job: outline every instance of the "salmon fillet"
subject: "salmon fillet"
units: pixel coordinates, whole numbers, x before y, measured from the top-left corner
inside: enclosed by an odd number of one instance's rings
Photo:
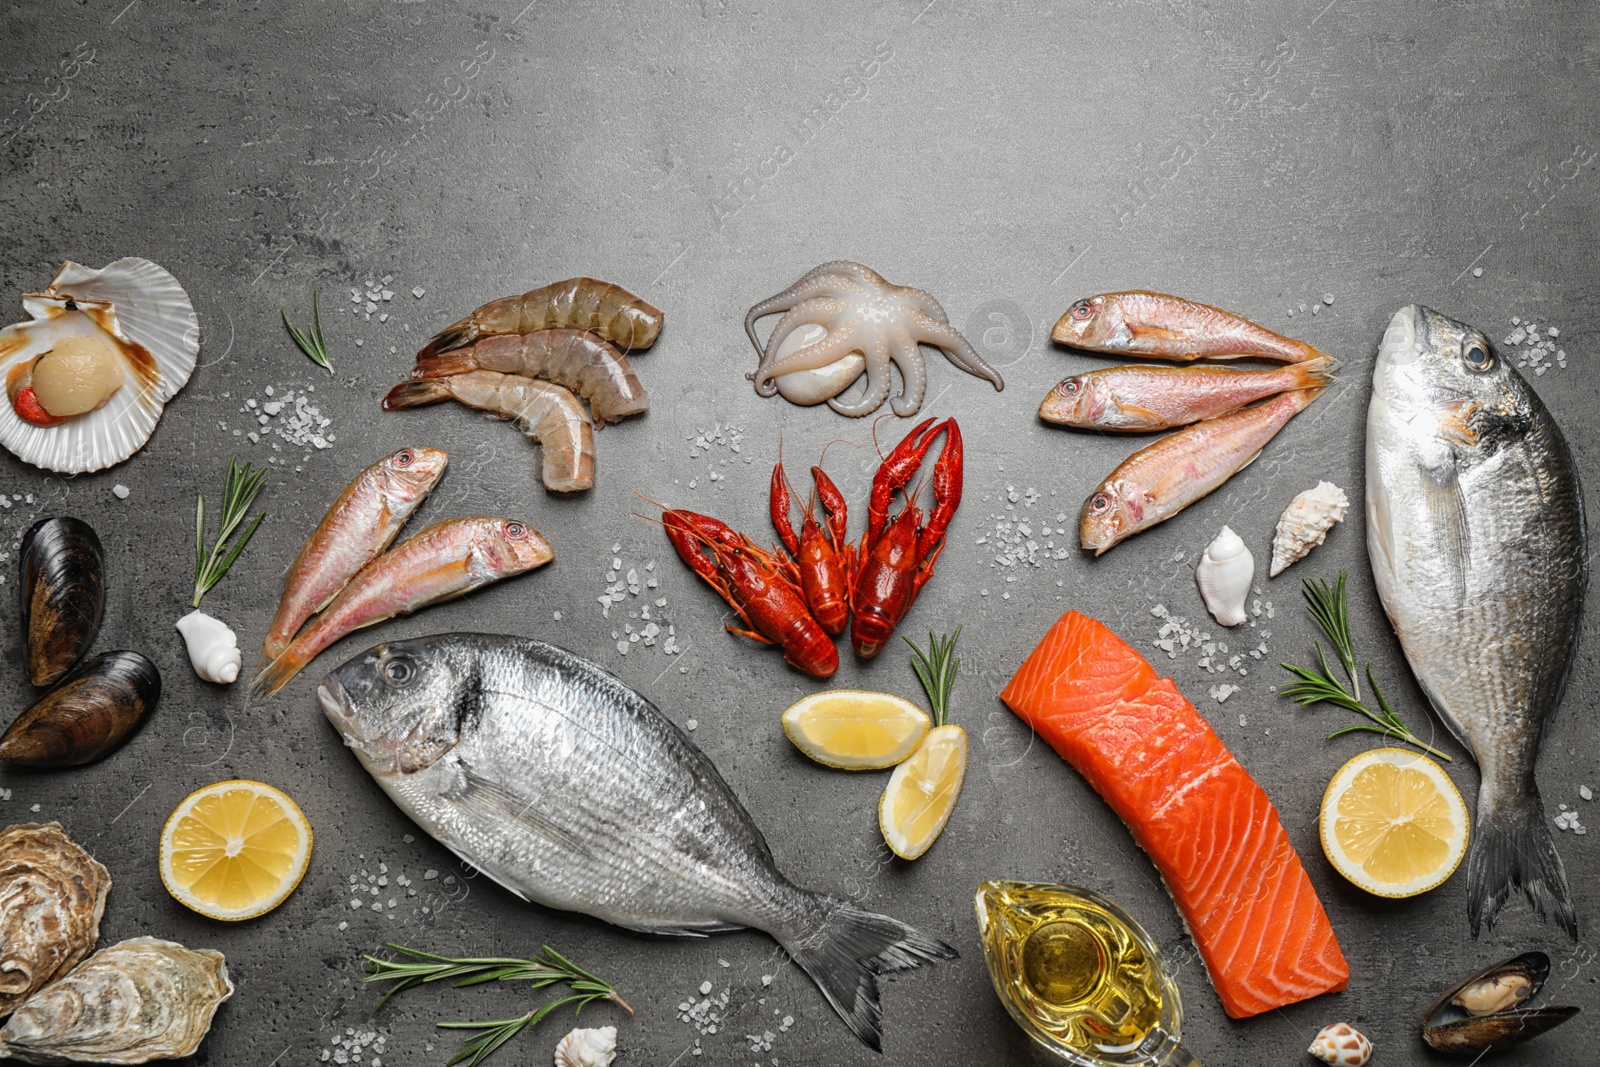
[[[1098,621],[1069,610],[1055,624],[1002,690],[1001,699],[1088,780],[1123,820],[1157,866],[1194,939],[1229,1017],[1243,1018],[1346,987],[1350,971],[1323,908],[1269,798],[1170,679],[1158,676],[1148,661]]]

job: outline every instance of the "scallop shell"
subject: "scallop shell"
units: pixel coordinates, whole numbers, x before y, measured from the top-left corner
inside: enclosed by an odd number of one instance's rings
[[[616,1046],[617,1030],[613,1025],[594,1029],[573,1029],[557,1045],[554,1056],[554,1067],[609,1067],[616,1057]]]
[[[1292,564],[1305,557],[1313,548],[1322,544],[1333,526],[1344,519],[1349,510],[1350,502],[1344,491],[1332,482],[1320,481],[1317,486],[1298,495],[1283,513],[1278,522],[1273,542],[1273,554],[1268,577],[1275,577]]]
[[[211,950],[192,950],[176,943],[151,937],[137,937],[102,950],[19,1007],[0,1032],[0,1054],[35,1064],[101,1063],[130,1064],[183,1057],[194,1053],[209,1030],[216,1009],[234,992],[222,953]]]
[[[0,1017],[9,1013],[36,991],[68,971],[91,952],[99,936],[99,926],[112,880],[105,868],[68,837],[59,823],[19,824],[0,832]]]
[[[9,403],[0,403],[0,443],[27,463],[62,473],[82,473],[114,466],[137,452],[150,437],[167,401],[184,385],[195,367],[199,346],[198,321],[188,295],[172,275],[154,262],[129,256],[96,271],[68,260],[43,293],[24,295],[23,304],[32,319],[0,329],[0,377],[49,350],[62,337],[78,334],[98,334],[123,357],[128,373],[124,387],[100,408],[50,428],[23,422]]]
[[[1373,1046],[1369,1039],[1345,1022],[1339,1022],[1325,1027],[1319,1032],[1308,1050],[1310,1054],[1339,1067],[1363,1067],[1371,1057]]]
[[[1253,556],[1241,538],[1226,525],[1206,549],[1196,569],[1196,580],[1208,610],[1220,625],[1227,627],[1238,626],[1246,620],[1245,606],[1254,572]]]

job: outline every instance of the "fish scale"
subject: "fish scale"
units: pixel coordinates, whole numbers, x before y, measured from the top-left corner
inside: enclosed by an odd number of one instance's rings
[[[956,956],[954,949],[887,916],[865,912],[838,898],[794,886],[778,871],[764,837],[707,756],[649,702],[599,666],[556,647],[528,639],[472,634],[451,634],[375,646],[328,675],[318,693],[326,714],[380,786],[422,829],[493,880],[525,899],[646,932],[697,935],[743,927],[762,929],[782,943],[864,1044],[882,1047],[877,976]]]

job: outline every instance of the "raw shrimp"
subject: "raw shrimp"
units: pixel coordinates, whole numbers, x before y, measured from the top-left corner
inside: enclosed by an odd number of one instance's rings
[[[648,349],[655,341],[662,327],[663,313],[620,287],[596,279],[581,277],[550,284],[523,294],[491,301],[435,335],[419,356],[431,355],[468,345],[482,337],[498,334],[529,333],[552,327],[575,327],[590,331],[626,350]]]
[[[614,345],[583,329],[554,328],[526,334],[509,334],[484,337],[473,344],[447,352],[419,355],[413,378],[442,378],[482,369],[550,381],[572,390],[587,399],[596,427],[648,410],[648,397],[627,359]]]
[[[594,448],[591,418],[573,393],[561,386],[524,377],[482,370],[442,378],[405,381],[392,388],[383,400],[383,407],[391,411],[428,405],[450,399],[501,418],[514,420],[519,429],[543,447],[542,480],[547,489],[558,493],[591,489],[594,476]]]

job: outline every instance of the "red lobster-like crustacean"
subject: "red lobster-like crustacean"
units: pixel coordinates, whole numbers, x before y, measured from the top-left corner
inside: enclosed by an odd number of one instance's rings
[[[682,560],[713,587],[738,614],[748,629],[727,625],[729,632],[783,647],[786,662],[817,678],[830,678],[838,668],[838,653],[832,641],[808,610],[793,564],[760,547],[716,518],[685,510],[665,509],[661,519],[671,542]]]
[[[854,547],[846,540],[847,510],[843,494],[818,465],[811,468],[816,489],[806,506],[800,531],[797,536],[790,519],[792,492],[780,460],[773,470],[769,500],[771,521],[795,562],[805,600],[813,616],[830,635],[842,634],[848,624],[854,572]],[[814,514],[819,499],[825,513],[827,525],[818,522]]]
[[[914,428],[886,458],[873,481],[868,516],[868,526],[857,554],[857,570],[852,601],[854,617],[850,639],[858,656],[869,659],[881,651],[933,572],[933,567],[944,546],[945,531],[960,501],[963,477],[963,446],[959,428],[953,417],[935,427],[931,417]],[[922,513],[908,496],[902,511],[890,522],[888,508],[896,491],[904,491],[920,467],[932,443],[942,432],[947,437],[932,476],[934,505],[923,527]]]

